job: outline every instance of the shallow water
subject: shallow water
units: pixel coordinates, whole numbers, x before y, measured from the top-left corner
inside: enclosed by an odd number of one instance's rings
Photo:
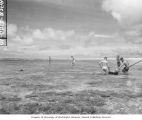
[[[128,89],[133,91],[131,92],[141,92],[142,82],[142,76],[141,72],[142,64],[136,65],[131,69],[130,70],[128,74],[112,75],[104,75],[98,65],[98,61],[77,61],[76,65],[72,66],[69,61],[53,61],[52,64],[48,64],[48,61],[42,60],[37,60],[33,61],[25,60],[20,61],[16,60],[18,61],[0,61],[0,75],[1,85],[4,83],[1,81],[4,81],[12,84],[15,81],[20,83],[21,82],[28,82],[32,81],[33,84],[52,84],[57,85],[64,84],[66,87],[66,89],[69,89],[77,91],[81,89],[100,89],[109,90],[107,89],[121,90]],[[22,69],[25,71],[20,71],[18,70]],[[131,63],[135,63],[132,60]],[[64,87],[60,89],[64,90]],[[113,66],[112,70],[115,68]],[[134,89],[138,89],[138,91],[136,90]]]
[[[74,93],[77,93],[81,91],[95,90],[102,91],[114,91],[115,93],[119,93],[137,95],[141,95],[142,91],[142,65],[141,63],[131,68],[128,74],[112,75],[104,75],[100,69],[98,63],[99,62],[94,60],[84,61],[77,61],[75,66],[72,66],[70,61],[54,61],[50,64],[45,60],[9,60],[5,61],[0,61],[0,94],[6,96],[14,95],[20,98],[22,102],[30,102],[32,101],[24,96],[29,95],[35,93],[39,93],[52,91],[57,92],[65,92],[70,91]],[[113,66],[114,62],[115,61],[112,61],[112,70],[116,68]],[[130,63],[134,63],[136,61],[130,61]],[[20,69],[24,69],[21,72]]]

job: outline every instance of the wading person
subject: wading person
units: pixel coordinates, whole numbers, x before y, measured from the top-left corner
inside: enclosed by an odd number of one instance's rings
[[[75,58],[72,56],[71,55],[72,62],[72,66],[74,66],[76,61],[75,62]]]
[[[51,63],[51,56],[50,55],[48,60],[50,65]]]
[[[106,74],[110,73],[109,72],[109,67],[107,59],[107,57],[103,57],[105,58],[100,62],[99,63],[99,64],[101,68],[105,73]]]
[[[116,57],[117,68],[118,70],[121,65],[121,62],[120,57],[118,54]]]
[[[120,61],[121,61],[122,65],[119,67],[122,68],[122,72],[125,73],[129,71],[129,62],[125,60],[124,59],[123,57],[120,58]],[[123,68],[122,68],[123,67]]]
[[[101,68],[105,73],[106,74],[114,75],[118,75],[119,73],[119,71],[118,70],[112,71],[110,71],[110,67],[108,63],[107,57],[104,57],[104,61],[103,59],[100,63],[99,61],[99,64]]]

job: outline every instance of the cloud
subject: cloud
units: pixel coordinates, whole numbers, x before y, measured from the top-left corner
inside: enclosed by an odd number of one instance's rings
[[[118,20],[117,21],[121,26],[119,33],[118,32],[120,38],[122,38],[125,42],[126,43],[134,45],[133,47],[137,46],[138,49],[134,48],[133,51],[138,51],[140,45],[142,45],[142,0],[103,0],[103,2],[102,6],[104,10],[112,15],[114,19]],[[127,47],[127,44],[126,45]]]
[[[16,35],[17,31],[18,30],[17,25],[13,24],[8,24],[8,33],[9,37],[14,36]]]
[[[93,32],[90,32],[89,35],[90,37],[94,37],[105,38],[113,38],[113,36],[111,35],[97,34]]]
[[[127,42],[139,45],[142,45],[142,30],[132,29],[128,30],[123,32],[125,33],[122,34],[123,36],[127,41]]]
[[[109,13],[123,26],[129,26],[142,23],[142,0],[104,0],[103,3],[103,5],[102,6],[105,11]]]
[[[84,34],[78,33],[73,30],[62,30],[51,28],[52,27],[40,29],[38,28],[34,29],[27,26],[23,27],[19,27],[15,24],[8,24],[9,31],[8,34],[8,46],[5,48],[0,48],[1,50],[0,55],[4,56],[11,56],[27,58],[48,58],[49,54],[50,56],[63,57],[67,57],[71,55],[74,55],[78,57],[102,57],[104,56],[113,57],[117,54],[121,53],[128,54],[128,52],[133,50],[134,53],[139,53],[140,55],[140,48],[138,44],[133,44],[133,42],[128,42],[125,38],[125,36],[113,35],[98,34],[93,31]],[[126,34],[135,36],[140,35],[134,32],[127,32]],[[138,32],[140,29],[139,27]]]
[[[32,35],[33,35],[34,38],[40,39],[44,39],[45,38],[43,33],[38,29],[34,30]]]
[[[60,30],[56,30],[52,28],[34,29],[31,28],[27,26],[25,27],[19,27],[15,24],[8,24],[8,31],[9,29],[8,36],[8,46],[6,50],[3,49],[3,50],[8,52],[12,52],[15,54],[20,52],[22,54],[26,56],[29,55],[34,55],[38,54],[39,56],[46,53],[46,57],[48,55],[58,55],[59,52],[61,56],[62,55],[66,53],[70,54],[69,53],[77,46],[83,45],[81,43],[80,45],[80,40],[76,40],[82,38],[76,34],[75,31],[71,30],[67,31]]]

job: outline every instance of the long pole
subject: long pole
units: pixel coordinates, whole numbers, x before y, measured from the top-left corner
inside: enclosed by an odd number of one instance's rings
[[[139,61],[129,66],[129,68],[139,63],[140,62],[142,62],[142,60]]]

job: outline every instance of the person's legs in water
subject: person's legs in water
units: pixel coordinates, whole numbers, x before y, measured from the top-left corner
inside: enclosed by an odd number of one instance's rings
[[[123,57],[119,59],[122,61],[122,64],[124,67],[122,70],[123,73],[127,73],[129,70],[129,65],[128,61],[125,61]]]
[[[106,66],[103,66],[102,69],[105,73],[106,74],[108,74],[109,70]]]
[[[118,70],[121,65],[120,58],[120,57],[118,54],[116,57],[117,68]]]
[[[123,73],[127,73],[129,70],[129,68],[125,66],[122,71]]]

